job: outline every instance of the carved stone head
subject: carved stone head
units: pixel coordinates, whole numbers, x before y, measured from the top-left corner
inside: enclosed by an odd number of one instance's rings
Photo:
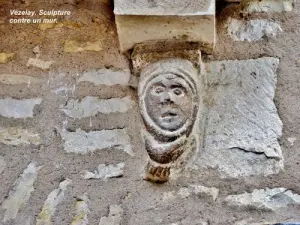
[[[141,73],[138,92],[139,96],[140,111],[145,125],[146,135],[144,135],[146,146],[150,159],[160,164],[160,167],[167,164],[174,162],[185,150],[184,146],[193,128],[197,113],[199,100],[197,87],[198,71],[190,61],[182,59],[165,59],[152,64],[143,69]]]

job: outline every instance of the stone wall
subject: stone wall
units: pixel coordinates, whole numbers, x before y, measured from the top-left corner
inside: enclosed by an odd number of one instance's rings
[[[142,119],[139,112],[137,88],[139,78],[131,73],[131,63],[120,51],[111,2],[102,0],[79,1],[26,1],[2,1],[0,8],[0,196],[0,224],[7,225],[62,225],[66,224],[79,225],[137,224],[190,225],[228,225],[272,224],[283,222],[300,221],[300,152],[300,122],[299,49],[300,3],[296,1],[245,1],[241,3],[224,3],[217,0],[217,8],[224,6],[217,14],[217,40],[214,52],[210,55],[202,54],[202,74],[206,87],[204,104],[207,109],[203,144],[192,156],[184,171],[175,174],[166,184],[154,184],[143,180],[148,157],[141,135]],[[10,14],[10,9],[36,10],[47,9],[71,10],[72,15],[59,17],[58,24],[9,24]]]

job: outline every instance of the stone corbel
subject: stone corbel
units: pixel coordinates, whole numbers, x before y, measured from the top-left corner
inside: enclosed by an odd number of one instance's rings
[[[130,56],[132,63],[132,72],[135,76],[139,76],[138,94],[140,110],[144,125],[142,134],[149,160],[146,169],[146,180],[154,182],[167,182],[173,169],[183,167],[187,162],[192,152],[198,151],[202,132],[201,124],[204,120],[200,119],[203,111],[202,103],[203,83],[201,75],[201,51],[208,54],[212,52],[215,44],[215,0],[166,0],[162,1],[154,0],[115,0],[115,10],[116,20],[121,52],[126,53],[131,51]]]

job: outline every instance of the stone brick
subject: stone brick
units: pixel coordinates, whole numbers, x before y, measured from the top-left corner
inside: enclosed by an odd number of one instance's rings
[[[7,145],[22,145],[20,144],[27,145],[32,144],[36,145],[40,144],[40,138],[39,134],[30,129],[23,129],[19,127],[12,127],[6,128],[0,127],[0,142],[1,142]]]
[[[257,209],[266,210],[270,210],[275,211],[288,206],[288,204],[300,204],[300,195],[294,193],[290,190],[283,188],[277,188],[271,189],[268,188],[264,189],[256,189],[251,193],[247,193],[236,195],[231,195],[226,197],[225,200],[229,205],[238,207],[245,206]]]
[[[187,187],[183,187],[179,189],[179,190],[175,192],[175,191],[164,193],[164,195],[163,199],[166,200],[172,199],[177,197],[175,196],[178,196],[184,198],[185,198],[192,195],[196,195],[200,196],[202,195],[207,196],[211,196],[215,202],[218,197],[219,193],[219,189],[218,189],[214,187],[207,187],[200,185],[188,185]]]
[[[128,111],[132,106],[134,104],[130,97],[127,96],[122,98],[100,99],[97,97],[88,96],[84,98],[79,102],[79,100],[72,100],[68,101],[67,105],[62,107],[61,109],[64,113],[70,117],[78,119],[80,119],[94,116],[100,113],[108,114],[111,113],[124,113]]]
[[[4,216],[3,222],[5,222],[16,218],[20,208],[25,206],[30,197],[32,192],[34,191],[34,187],[33,186],[35,181],[37,177],[37,168],[35,164],[34,163],[30,163],[18,180],[15,183],[13,190],[11,190],[7,199],[3,201],[2,208],[6,210]]]
[[[33,117],[33,111],[35,106],[41,104],[42,100],[41,98],[27,99],[18,100],[9,97],[4,99],[0,99],[0,116],[6,117],[9,118],[22,118]]]
[[[174,15],[178,16],[195,15],[201,15],[214,14],[215,10],[215,1],[211,0],[169,0],[154,2],[156,1],[140,0],[115,0],[115,6],[114,13],[118,15],[156,15],[160,16],[165,15]]]
[[[90,212],[88,208],[88,197],[86,193],[83,196],[78,198],[79,200],[76,201],[75,206],[76,214],[72,221],[72,225],[88,225],[88,217],[87,217]]]
[[[133,157],[134,154],[131,147],[130,138],[128,134],[127,129],[122,129],[106,130],[94,131],[86,132],[78,128],[75,132],[62,131],[61,134],[63,140],[65,141],[64,146],[65,151],[69,153],[87,154],[89,152],[93,152],[100,149],[115,148],[122,150]]]
[[[52,225],[52,218],[56,210],[57,205],[61,203],[64,199],[64,196],[68,186],[71,184],[71,180],[67,179],[66,179],[59,184],[59,188],[56,189],[51,192],[48,196],[45,202],[41,211],[38,216],[36,221],[36,225]]]
[[[91,51],[99,51],[103,50],[103,44],[101,40],[99,40],[92,42],[80,42],[73,40],[66,40],[64,44],[64,51],[67,52],[76,53],[74,52]]]
[[[202,1],[194,0],[190,1],[174,0],[161,1],[157,2],[144,0],[137,0],[139,1],[130,0],[126,1],[118,0],[114,2],[115,6],[114,11],[116,15],[116,21],[121,50],[126,51],[132,48],[135,44],[150,41],[159,41],[166,40],[171,41],[175,39],[179,40],[183,40],[191,42],[200,42],[206,44],[206,50],[211,51],[215,42],[215,0],[206,0]]]
[[[97,85],[101,85],[101,84],[110,86],[115,85],[120,85],[127,86],[130,78],[130,70],[128,69],[123,70],[119,69],[113,69],[115,68],[109,69],[104,68],[96,71],[90,71],[83,73],[83,75],[78,79],[78,83],[86,81],[92,83],[97,86]]]
[[[293,0],[251,0],[253,1],[242,2],[242,4],[243,12],[250,13],[261,12],[265,12],[269,13],[276,12],[280,13],[283,12],[291,12],[293,9]]]
[[[215,42],[215,15],[197,16],[199,15],[191,16],[152,16],[120,15],[116,15],[116,20],[120,45],[121,51],[124,52],[134,47],[135,44],[152,41],[163,41],[170,40],[168,41],[183,40],[189,42],[199,42],[203,44],[203,51],[208,53],[212,52]]]
[[[111,205],[109,208],[109,215],[106,217],[101,217],[99,225],[120,225],[121,223],[122,218],[123,210],[121,207],[121,205]]]
[[[266,36],[267,37],[275,37],[278,33],[283,31],[281,27],[278,23],[265,20],[248,20],[250,21],[244,20],[230,19],[229,22],[228,29],[228,33],[234,41],[257,41],[261,39]]]
[[[50,66],[56,61],[45,61],[38,58],[29,58],[27,63],[26,66],[29,67],[31,66],[36,67],[41,69],[46,70],[50,69]]]
[[[16,53],[9,53],[1,52],[0,55],[0,63],[6,63],[13,59],[13,58],[15,54]]]
[[[217,61],[206,64],[208,83],[208,91],[204,100],[208,108],[204,145],[204,148],[196,161],[196,166],[207,168],[217,168],[222,177],[234,177],[255,175],[260,176],[265,176],[278,173],[283,169],[283,158],[281,149],[278,140],[282,134],[282,123],[278,115],[273,99],[275,94],[276,82],[276,71],[279,63],[279,59],[266,57],[254,60]]]
[[[106,180],[109,178],[114,178],[123,176],[124,170],[124,163],[118,163],[116,166],[112,165],[110,165],[100,164],[97,169],[94,172],[84,171],[82,177],[85,179],[101,179]]]
[[[0,74],[0,82],[4,84],[12,85],[25,84],[29,85],[31,84],[35,84],[42,83],[44,81],[43,79],[31,76],[24,75],[6,74]]]

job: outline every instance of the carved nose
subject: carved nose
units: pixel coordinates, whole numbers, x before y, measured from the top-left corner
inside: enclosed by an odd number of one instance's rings
[[[165,104],[168,103],[173,103],[174,102],[170,93],[169,92],[165,92],[162,96],[161,101],[161,103]]]

